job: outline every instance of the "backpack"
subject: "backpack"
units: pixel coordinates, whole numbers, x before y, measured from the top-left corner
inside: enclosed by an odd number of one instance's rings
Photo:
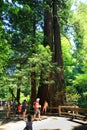
[[[36,102],[35,101],[33,105],[34,109],[38,109],[39,108],[39,104]]]

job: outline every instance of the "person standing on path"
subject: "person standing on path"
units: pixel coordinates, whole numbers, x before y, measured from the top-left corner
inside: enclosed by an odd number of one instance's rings
[[[41,105],[39,103],[40,98],[37,98],[35,102],[33,103],[34,113],[34,121],[38,115],[38,119],[41,120],[40,115],[40,111]]]
[[[48,106],[48,102],[45,100],[42,112],[46,114]]]
[[[6,113],[6,119],[9,119],[10,117],[11,104],[11,102],[9,100],[8,103],[7,101],[5,105]]]
[[[24,120],[26,117],[27,104],[26,100],[24,100],[22,104],[22,116]]]
[[[16,116],[17,108],[17,101],[15,99],[12,104],[12,107],[13,115]]]
[[[18,119],[20,119],[22,108],[21,103],[19,101],[17,109],[18,111]]]

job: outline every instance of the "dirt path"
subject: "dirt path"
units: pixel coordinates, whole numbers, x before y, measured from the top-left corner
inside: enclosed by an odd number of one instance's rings
[[[81,124],[71,121],[70,120],[69,118],[54,116],[41,116],[41,121],[33,121],[33,130],[87,130],[87,125],[82,126]],[[5,118],[5,114],[2,109],[1,111],[0,109],[0,130],[23,130],[26,124],[26,122],[22,120],[18,120],[17,117],[15,120],[15,117],[11,116],[11,119],[7,120]]]
[[[43,116],[41,121],[33,121],[33,130],[87,130],[87,126],[86,125],[84,129],[81,129],[82,125],[81,127],[81,124],[74,122],[70,121],[69,118],[60,117],[50,116],[45,117]],[[25,121],[21,120],[19,121],[13,121],[7,122],[7,123],[0,126],[0,130],[23,130],[23,129],[25,126]],[[75,128],[77,129],[72,129],[76,127],[80,127],[79,129]]]

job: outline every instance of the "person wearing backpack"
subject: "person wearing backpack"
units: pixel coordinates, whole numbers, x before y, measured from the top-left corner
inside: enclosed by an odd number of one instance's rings
[[[40,115],[40,111],[41,105],[39,104],[39,100],[41,99],[37,98],[35,102],[33,103],[34,113],[34,121],[38,115],[38,119],[41,120]]]

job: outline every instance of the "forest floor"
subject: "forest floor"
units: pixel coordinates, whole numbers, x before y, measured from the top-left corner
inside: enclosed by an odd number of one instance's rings
[[[35,120],[37,121],[33,121],[33,130],[87,130],[87,125],[83,125],[77,122],[71,121],[70,118],[61,117],[54,115],[48,115],[50,116],[46,115],[41,115],[41,121]],[[5,118],[5,113],[3,116],[3,112],[0,111],[0,130],[23,130],[26,124],[26,122],[22,119],[20,119],[20,120],[16,117],[11,116],[11,118],[7,120]]]

